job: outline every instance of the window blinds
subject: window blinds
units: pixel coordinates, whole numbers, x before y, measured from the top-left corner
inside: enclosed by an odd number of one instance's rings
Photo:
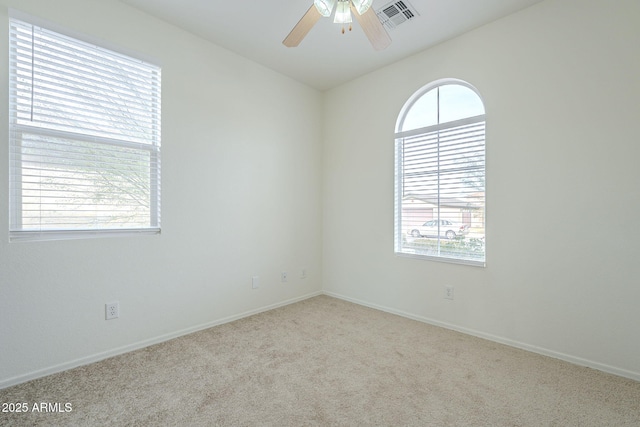
[[[160,232],[160,193],[161,73],[159,67],[11,18],[10,32],[10,239],[48,238],[45,236],[76,237],[80,234],[112,233],[116,231]]]
[[[442,257],[450,260],[473,264],[484,264],[485,161],[485,121],[482,115],[396,134],[397,163],[396,239],[396,252],[400,253]],[[426,221],[435,220],[425,226]]]
[[[484,120],[473,118],[469,124],[469,120],[461,120],[461,124],[451,123],[435,126],[436,130],[421,130],[421,132],[403,139],[403,197],[417,197],[442,201],[456,199],[460,200],[467,199],[480,191],[484,192]]]

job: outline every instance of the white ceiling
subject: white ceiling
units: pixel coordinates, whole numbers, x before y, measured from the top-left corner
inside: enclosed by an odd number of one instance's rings
[[[119,0],[125,3],[198,35],[232,51],[320,90],[330,89],[357,77],[433,46],[441,42],[537,3],[542,0],[407,0],[420,15],[390,31],[391,45],[383,51],[375,51],[354,19],[353,31],[341,35],[341,25],[332,23],[332,18],[322,18],[297,48],[287,48],[281,42],[312,4],[314,0]],[[377,11],[392,0],[374,0],[373,8]]]

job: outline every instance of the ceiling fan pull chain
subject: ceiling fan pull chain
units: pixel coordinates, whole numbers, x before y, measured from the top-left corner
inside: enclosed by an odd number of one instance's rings
[[[345,28],[343,24],[341,31],[342,34],[345,34]],[[352,24],[350,24],[348,30],[351,31],[352,31]]]

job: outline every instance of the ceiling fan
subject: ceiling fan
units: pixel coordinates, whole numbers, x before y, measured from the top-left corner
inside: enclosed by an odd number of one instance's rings
[[[283,41],[283,44],[288,47],[296,47],[304,38],[321,17],[330,17],[337,2],[336,11],[334,17],[334,23],[348,24],[352,23],[351,16],[353,14],[365,33],[375,50],[383,50],[391,43],[391,39],[378,18],[376,13],[371,6],[373,0],[314,0],[314,4],[309,9]],[[342,31],[344,34],[344,25]]]

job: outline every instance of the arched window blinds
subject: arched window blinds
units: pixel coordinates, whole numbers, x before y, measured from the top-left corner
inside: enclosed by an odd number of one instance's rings
[[[395,252],[399,254],[467,264],[485,266],[485,113],[484,106],[477,92],[470,84],[457,80],[442,80],[426,86],[414,94],[404,106],[398,119],[395,136],[396,146],[395,201]]]

